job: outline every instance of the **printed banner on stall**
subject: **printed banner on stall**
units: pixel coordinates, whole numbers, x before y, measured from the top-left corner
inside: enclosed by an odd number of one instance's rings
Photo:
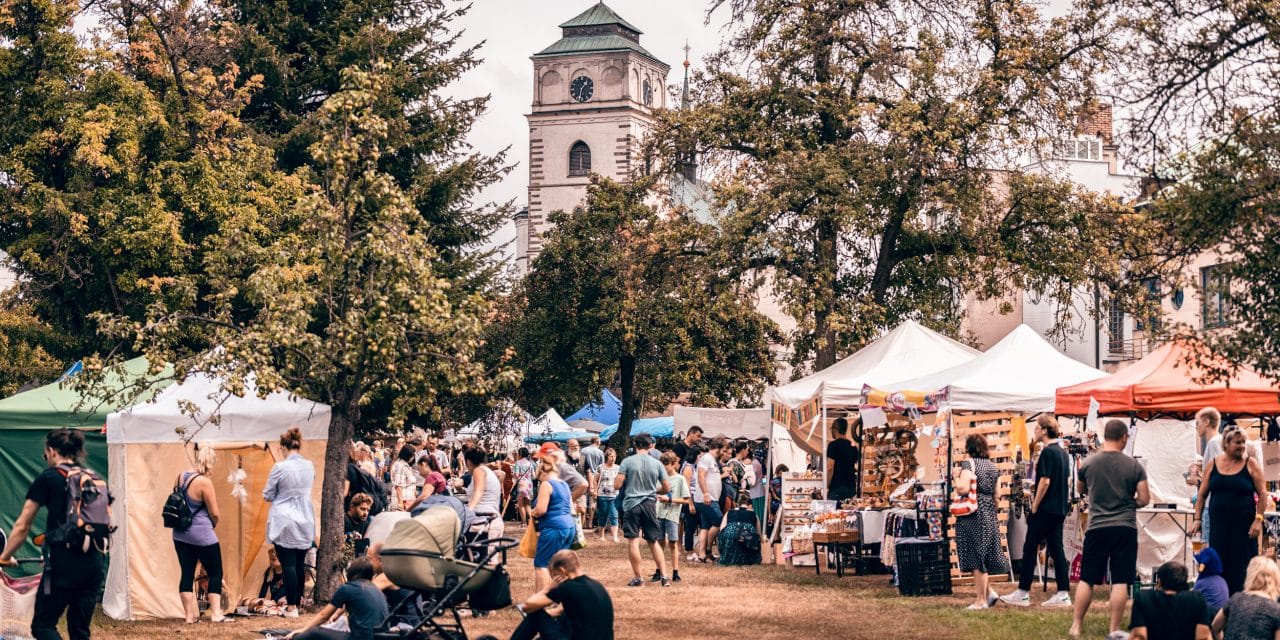
[[[924,412],[929,413],[935,412],[949,399],[949,386],[932,392],[906,391],[888,392],[877,389],[868,385],[864,385],[861,404],[867,406],[876,406],[900,413]]]
[[[821,411],[821,401],[818,395],[793,408],[776,402],[772,404],[772,421],[794,431],[802,431],[816,419]]]

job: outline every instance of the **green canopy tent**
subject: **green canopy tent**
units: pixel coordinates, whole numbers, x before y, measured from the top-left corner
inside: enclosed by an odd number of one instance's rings
[[[108,471],[106,438],[103,432],[108,414],[149,399],[153,392],[171,383],[172,367],[167,367],[154,377],[158,380],[140,393],[134,385],[148,374],[149,363],[144,356],[123,362],[123,374],[109,373],[104,382],[107,388],[117,390],[110,399],[87,398],[66,384],[56,382],[0,400],[0,525],[6,533],[11,530],[23,506],[27,489],[35,478],[47,465],[43,457],[45,435],[50,430],[64,427],[82,430],[86,437],[85,456],[81,461],[107,479]],[[40,551],[29,541],[18,553],[18,557],[37,557]],[[34,523],[32,537],[44,531],[45,518],[41,514]]]

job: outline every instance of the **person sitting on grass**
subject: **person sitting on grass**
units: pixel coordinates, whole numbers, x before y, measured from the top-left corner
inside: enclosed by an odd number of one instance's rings
[[[364,493],[356,493],[350,500],[344,520],[344,534],[346,542],[352,546],[353,557],[365,555],[369,545],[366,535],[370,522],[369,518],[373,501],[372,497]]]
[[[721,551],[718,564],[728,566],[761,564],[761,538],[754,510],[747,491],[740,491],[735,502],[736,506],[726,514],[718,538],[718,545]]]
[[[1280,570],[1273,559],[1263,556],[1255,556],[1247,567],[1243,591],[1233,594],[1221,611],[1216,614],[1212,624],[1214,636],[1232,640],[1269,640],[1280,636],[1280,603],[1276,602],[1280,594]]]
[[[1135,591],[1132,607],[1129,639],[1134,640],[1209,640],[1212,615],[1202,595],[1194,591],[1189,590],[1187,568],[1175,560],[1160,566],[1155,573],[1155,589]]]
[[[1212,548],[1207,546],[1194,556],[1199,568],[1197,579],[1192,589],[1202,594],[1214,616],[1227,602],[1230,596],[1227,583],[1222,576],[1222,562],[1216,551]]]
[[[549,568],[555,586],[531,596],[523,605],[523,611],[527,616],[511,635],[511,640],[614,640],[614,610],[611,598],[602,584],[582,573],[579,558],[572,550],[561,550],[552,557]]]
[[[375,631],[390,617],[387,601],[382,592],[372,581],[375,574],[373,561],[366,555],[352,560],[346,571],[347,582],[337,589],[331,601],[302,628],[288,634],[285,640],[373,640]],[[349,632],[321,627],[343,611],[347,613]]]

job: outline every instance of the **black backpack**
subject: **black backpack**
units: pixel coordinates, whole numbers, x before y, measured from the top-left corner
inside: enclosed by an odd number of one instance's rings
[[[187,531],[192,525],[195,514],[204,508],[203,505],[194,511],[190,507],[186,497],[187,490],[192,482],[202,474],[196,473],[189,477],[185,483],[180,483],[180,478],[175,483],[173,490],[166,500],[162,512],[164,526],[179,532]]]
[[[352,482],[344,507],[349,505],[350,497],[358,493],[365,493],[372,498],[369,516],[373,517],[386,510],[388,492],[381,481],[358,467],[359,466],[348,464],[355,469],[357,480]]]

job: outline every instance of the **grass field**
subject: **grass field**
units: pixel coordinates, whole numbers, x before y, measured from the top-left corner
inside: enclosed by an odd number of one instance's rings
[[[642,588],[625,588],[630,573],[625,544],[592,542],[581,554],[585,571],[608,587],[614,602],[616,635],[619,640],[700,640],[714,638],[764,640],[821,638],[934,640],[943,638],[1007,640],[1063,639],[1070,622],[1070,610],[1047,610],[1037,606],[1021,609],[1000,605],[992,610],[977,612],[964,611],[969,593],[961,585],[959,594],[947,597],[904,598],[889,585],[887,576],[815,576],[812,568],[802,570],[773,565],[743,567],[691,566],[680,570],[684,581],[664,590],[651,583]],[[255,629],[300,626],[300,621],[256,617],[217,626],[207,622],[192,626],[171,622],[117,622],[98,615],[94,638],[126,640],[171,637],[212,640],[256,638]],[[509,609],[466,624],[472,638],[487,632],[506,639],[519,621],[519,613]],[[517,603],[529,595],[532,587],[531,561],[512,555],[509,565]],[[1099,638],[1106,636],[1105,594],[1097,594],[1084,637]],[[1048,595],[1035,592],[1033,601],[1038,602]],[[997,585],[998,592],[1005,593],[1010,585]],[[654,571],[649,563],[645,574]]]

